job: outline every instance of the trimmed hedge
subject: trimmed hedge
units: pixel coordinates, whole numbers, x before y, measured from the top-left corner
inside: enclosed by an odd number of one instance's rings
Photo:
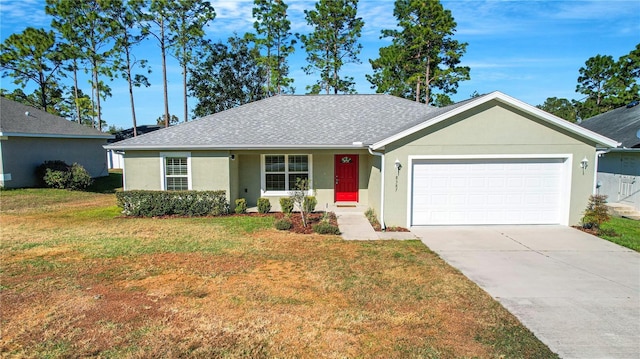
[[[247,204],[246,199],[242,198],[240,198],[235,200],[236,207],[235,208],[235,213],[238,214],[246,214],[247,208]]]
[[[312,226],[314,232],[320,234],[326,234],[339,235],[340,231],[338,227],[327,222],[321,222]]]
[[[269,199],[267,198],[262,197],[258,199],[257,204],[258,211],[259,213],[264,214],[268,213],[271,209],[271,204]]]
[[[285,218],[277,220],[274,223],[275,228],[279,230],[288,230],[292,228],[293,226],[292,222],[288,219]]]
[[[281,211],[286,214],[291,214],[294,208],[294,203],[291,197],[281,197],[279,200],[281,207]]]
[[[222,190],[218,191],[152,191],[135,190],[131,191],[116,192],[117,203],[119,207],[123,209],[122,213],[127,216],[155,217],[172,215],[187,216],[225,215],[229,213],[229,204],[226,198],[226,192]]]

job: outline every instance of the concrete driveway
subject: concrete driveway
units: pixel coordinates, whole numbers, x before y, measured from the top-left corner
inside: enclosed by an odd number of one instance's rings
[[[552,350],[564,358],[640,358],[640,254],[596,237],[565,226],[474,226],[470,227],[412,227],[411,231],[419,237],[428,247],[499,301]]]

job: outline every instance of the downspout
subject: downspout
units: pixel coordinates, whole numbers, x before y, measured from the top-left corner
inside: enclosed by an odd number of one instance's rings
[[[599,161],[599,157],[609,152],[609,150],[596,150],[594,161],[594,169],[593,194],[596,195],[598,186],[597,181],[598,165]]]
[[[373,152],[370,146],[368,148],[369,154],[380,157],[381,161],[381,169],[380,167],[381,175],[381,180],[380,203],[380,208],[379,221],[381,225],[381,230],[385,230],[386,228],[384,220],[384,202],[385,196],[384,198],[385,184],[385,170],[384,172],[385,164],[385,158],[384,153]]]

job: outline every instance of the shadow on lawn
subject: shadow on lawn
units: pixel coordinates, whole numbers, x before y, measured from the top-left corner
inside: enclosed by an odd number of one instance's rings
[[[118,169],[109,170],[109,175],[104,177],[95,178],[93,184],[86,189],[86,192],[101,193],[103,194],[114,193],[123,187],[123,179],[122,170]]]

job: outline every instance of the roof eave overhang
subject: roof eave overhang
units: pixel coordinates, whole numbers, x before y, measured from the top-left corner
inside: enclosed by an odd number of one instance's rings
[[[591,131],[548,113],[542,110],[500,92],[496,91],[454,109],[394,135],[375,143],[371,146],[373,150],[379,149],[387,145],[419,131],[435,125],[443,121],[476,107],[491,101],[495,100],[516,108],[524,112],[555,125],[588,140],[596,143],[598,147],[611,148],[617,147],[621,144],[614,140]]]
[[[111,144],[103,146],[106,150],[120,150],[124,151],[128,150],[132,151],[141,150],[156,150],[160,151],[175,150],[220,150],[218,151],[227,150],[301,150],[336,149],[345,150],[354,150],[361,149],[366,150],[367,145],[262,145],[258,146],[252,145],[228,145],[220,146],[202,145],[180,146],[162,146],[158,145],[140,146],[132,146]]]
[[[51,138],[84,139],[101,139],[106,140],[115,138],[115,135],[84,135],[62,134],[54,134],[32,133],[28,133],[6,132],[0,132],[0,136],[5,137],[21,137],[44,138]]]

